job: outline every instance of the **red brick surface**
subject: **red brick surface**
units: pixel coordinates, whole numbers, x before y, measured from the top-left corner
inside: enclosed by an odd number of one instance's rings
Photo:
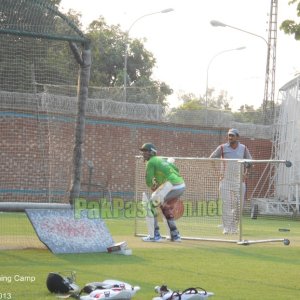
[[[104,187],[93,187],[91,191],[96,192],[108,189],[114,194],[126,198],[132,197],[134,189],[135,156],[140,154],[139,147],[146,142],[153,142],[158,149],[158,155],[177,157],[208,157],[213,150],[221,143],[226,142],[226,135],[228,128],[206,128],[198,126],[188,126],[175,124],[103,118],[87,118],[85,138],[83,149],[84,163],[82,169],[82,190],[87,191],[87,185],[90,174],[93,183]],[[0,201],[57,201],[67,201],[67,192],[71,183],[72,175],[72,163],[74,131],[74,120],[62,115],[48,122],[47,117],[39,118],[31,113],[19,115],[13,113],[8,115],[0,114],[1,135],[0,144],[1,149],[0,180]],[[272,144],[270,140],[248,138],[247,136],[241,136],[241,142],[247,145],[254,159],[270,159],[271,149]],[[87,161],[92,161],[94,165],[92,172],[87,165]],[[49,188],[52,194],[46,193]]]

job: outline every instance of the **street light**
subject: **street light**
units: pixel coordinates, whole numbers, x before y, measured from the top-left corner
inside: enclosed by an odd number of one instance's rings
[[[266,123],[267,106],[267,102],[269,101],[268,97],[269,87],[269,79],[271,76],[271,93],[270,100],[272,104],[274,100],[275,73],[276,56],[274,54],[273,59],[273,66],[271,70],[270,69],[270,61],[271,41],[270,43],[263,37],[254,33],[235,27],[221,22],[216,20],[211,20],[211,25],[216,27],[219,26],[224,27],[228,27],[257,37],[261,39],[266,43],[268,51],[267,58],[266,68],[265,81],[264,93],[263,104],[263,108],[264,122]],[[272,116],[274,113],[274,104],[273,107]],[[273,49],[274,53],[275,53],[276,48]]]
[[[206,77],[206,89],[205,98],[206,116],[206,124],[207,126],[207,122],[208,104],[208,80],[209,70],[210,66],[216,57],[227,52],[233,51],[237,51],[245,49],[246,47],[242,46],[244,47],[240,47],[231,49],[227,49],[217,53],[211,58],[207,66]]]
[[[215,27],[221,26],[219,27],[228,27],[233,29],[238,30],[243,32],[260,38],[264,40],[264,41],[267,45],[268,47],[268,43],[267,40],[263,37],[254,33],[238,28],[221,22],[216,20],[212,20],[211,22],[210,20],[210,24]]]
[[[172,8],[168,8],[163,10],[151,13],[146,14],[141,16],[134,21],[126,32],[126,43],[125,47],[124,66],[124,70],[123,74],[124,80],[124,90],[123,97],[125,103],[127,100],[127,69],[128,51],[128,43],[129,33],[133,26],[140,20],[145,17],[150,16],[156,14],[162,13],[166,13],[174,11],[174,9]]]

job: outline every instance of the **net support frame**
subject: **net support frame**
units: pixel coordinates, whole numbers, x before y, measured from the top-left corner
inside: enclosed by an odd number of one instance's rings
[[[239,178],[239,196],[240,200],[239,211],[239,230],[237,238],[234,236],[223,238],[219,237],[215,238],[207,237],[203,237],[188,235],[181,235],[182,240],[206,241],[211,242],[219,242],[234,243],[238,245],[246,245],[266,243],[281,242],[285,245],[287,245],[290,243],[289,239],[285,237],[279,238],[248,239],[247,240],[244,234],[243,216],[244,212],[243,195],[243,176],[241,175]],[[243,174],[244,169],[246,164],[276,164],[274,165],[285,164],[288,168],[292,164],[287,160],[251,160],[243,159],[245,160],[231,159],[210,159],[206,158],[184,157],[174,157],[175,161],[175,165],[177,160],[193,161],[194,160],[206,162],[209,161],[236,161],[239,165],[239,173]],[[139,231],[137,227],[139,222],[139,218],[135,218],[135,226],[134,235],[138,237],[142,237],[148,235]],[[138,194],[140,193],[140,187],[137,186],[138,184],[137,173],[141,171],[139,170],[136,163],[136,186],[135,191],[136,195],[135,201],[140,201]],[[141,156],[136,156],[136,162],[141,159]],[[162,234],[162,237],[167,238],[169,237],[166,235]]]

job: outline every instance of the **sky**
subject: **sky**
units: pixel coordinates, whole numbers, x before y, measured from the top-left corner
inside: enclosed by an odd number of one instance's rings
[[[268,40],[269,16],[272,0],[151,0],[61,0],[60,11],[65,12],[71,8],[81,13],[83,26],[103,16],[109,25],[120,25],[123,31],[129,30],[130,38],[145,39],[144,44],[147,50],[153,53],[156,60],[156,65],[153,71],[153,79],[163,81],[174,90],[174,94],[168,98],[170,107],[175,107],[181,104],[180,94],[192,93],[198,96],[205,96],[206,86],[217,91],[225,90],[231,98],[230,106],[236,111],[242,104],[253,105],[256,109],[262,104],[264,95],[265,79],[267,56],[267,45],[263,39]],[[275,102],[280,98],[279,88],[294,78],[296,74],[300,72],[300,41],[296,41],[293,36],[284,34],[279,28],[283,20],[290,19],[300,22],[300,18],[296,15],[296,4],[288,5],[289,0],[278,0],[276,63]],[[227,27],[215,27],[210,24],[210,20],[216,20],[237,28],[256,34],[261,38]],[[174,11],[167,13],[155,13],[171,7]],[[233,50],[244,46],[244,50]]]

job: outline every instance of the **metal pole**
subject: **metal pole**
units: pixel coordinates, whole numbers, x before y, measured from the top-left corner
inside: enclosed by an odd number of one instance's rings
[[[243,179],[244,167],[244,163],[240,163],[240,202],[239,219],[239,242],[243,241],[242,240],[243,235],[242,230],[242,218],[243,208],[244,196]]]
[[[268,46],[268,44],[267,40],[263,37],[254,33],[238,28],[221,22],[216,20],[213,20],[210,22],[212,26],[219,27],[217,26],[223,27],[227,27],[243,32],[257,37],[263,39],[267,46]]]
[[[127,102],[127,78],[128,74],[127,73],[128,57],[128,53],[129,43],[128,44],[129,37],[129,33],[132,28],[135,24],[136,23],[143,18],[146,17],[156,14],[163,13],[167,13],[175,10],[172,8],[168,8],[160,11],[147,14],[141,16],[134,21],[126,32],[125,48],[124,63],[123,77],[124,83],[124,89],[123,98],[124,102]]]
[[[267,119],[266,114],[268,97],[270,68],[270,60],[271,42],[269,38],[270,43],[263,37],[254,33],[226,24],[216,20],[213,20],[210,22],[212,26],[219,27],[217,26],[224,27],[228,27],[251,35],[257,37],[261,39],[266,43],[267,47],[267,60],[266,65],[265,84],[264,91],[263,108],[264,122],[266,125]],[[272,83],[271,100],[273,103],[274,93],[274,78],[273,78]],[[274,77],[275,71],[274,70],[275,67],[273,66],[272,75],[271,77]],[[270,29],[276,23],[270,23]],[[272,104],[273,106],[272,111],[273,109],[272,114],[274,114],[274,105]],[[272,50],[275,51],[277,47],[273,47]],[[273,65],[276,63],[273,60]],[[271,15],[272,13],[272,6],[271,8]],[[275,60],[275,58],[272,59]]]
[[[229,49],[219,52],[212,57],[209,62],[207,67],[206,74],[206,88],[205,99],[206,117],[206,126],[208,125],[208,121],[207,117],[208,113],[208,81],[209,69],[211,64],[216,57],[224,53],[232,51],[241,50],[245,49],[247,47],[239,47],[237,48]]]

